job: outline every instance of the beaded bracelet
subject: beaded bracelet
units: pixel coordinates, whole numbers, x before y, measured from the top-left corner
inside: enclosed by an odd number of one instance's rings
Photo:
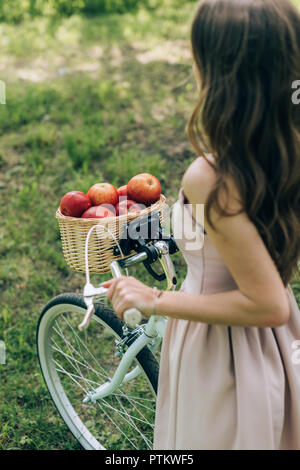
[[[158,291],[157,287],[154,287],[153,290],[154,300],[153,307],[153,311],[152,315],[157,315],[156,308],[157,301],[159,297],[163,294],[164,291]]]

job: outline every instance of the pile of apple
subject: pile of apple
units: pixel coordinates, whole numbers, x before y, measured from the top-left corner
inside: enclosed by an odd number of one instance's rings
[[[101,218],[114,217],[140,211],[146,207],[154,203],[160,198],[161,192],[161,185],[158,179],[154,176],[147,173],[143,173],[135,176],[125,185],[117,189],[111,183],[96,183],[88,190],[87,194],[79,191],[71,191],[64,195],[60,203],[60,210],[63,215],[71,217],[84,218]]]

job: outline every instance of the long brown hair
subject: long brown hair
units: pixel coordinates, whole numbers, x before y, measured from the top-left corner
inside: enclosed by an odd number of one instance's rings
[[[200,82],[200,96],[187,125],[188,136],[197,154],[204,157],[215,170],[217,176],[216,183],[208,198],[205,211],[208,223],[213,226],[210,216],[212,204],[222,216],[231,216],[220,203],[217,195],[221,189],[228,190],[226,180],[228,176],[233,179],[239,191],[244,210],[255,225],[276,265],[285,286],[299,273],[298,261],[300,257],[300,107],[292,103],[293,82],[300,79],[300,15],[289,0],[202,0],[196,12],[191,28],[191,48]],[[205,153],[212,153],[215,157],[215,165],[205,157]]]

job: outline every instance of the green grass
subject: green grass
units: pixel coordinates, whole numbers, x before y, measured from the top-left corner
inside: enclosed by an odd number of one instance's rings
[[[50,298],[62,292],[72,291],[81,292],[85,278],[69,269],[63,258],[55,211],[63,194],[74,189],[86,191],[94,182],[107,180],[117,185],[125,184],[137,172],[148,171],[159,176],[162,186],[170,204],[175,200],[184,170],[195,157],[184,129],[197,95],[193,77],[188,42],[189,28],[196,2],[185,3],[179,9],[174,0],[165,0],[156,12],[142,10],[136,13],[87,18],[79,15],[55,19],[40,18],[17,26],[0,24],[1,69],[0,77],[7,85],[7,105],[0,107],[0,203],[2,223],[0,229],[0,287],[1,293],[0,320],[0,338],[5,340],[7,347],[7,364],[0,366],[0,449],[78,449],[78,445],[61,420],[49,397],[40,374],[35,347],[35,331],[41,309]],[[180,255],[175,255],[175,261],[181,282],[185,275],[185,266]],[[140,267],[134,274],[149,282],[149,278]],[[300,304],[300,286],[294,285]]]
[[[185,134],[185,124],[195,96],[195,90],[187,44],[188,26],[193,9],[193,4],[187,4],[179,11],[168,1],[165,7],[152,13],[143,10],[135,14],[88,18],[75,15],[66,19],[49,20],[42,18],[16,26],[0,24],[0,39],[2,56],[0,77],[7,85],[7,105],[0,107],[0,182],[2,223],[0,229],[0,273],[1,307],[0,337],[5,340],[7,348],[7,364],[0,366],[0,414],[1,418],[0,449],[73,449],[80,448],[59,417],[49,397],[40,374],[35,347],[35,333],[40,311],[49,298],[62,292],[82,291],[85,277],[70,270],[64,261],[55,212],[63,193],[73,189],[86,191],[93,183],[105,179],[117,185],[126,184],[129,178],[138,172],[148,171],[160,177],[164,192],[171,202],[176,198],[183,170],[194,157]],[[181,281],[186,271],[181,256],[175,255]],[[149,276],[141,269],[131,272],[151,283]]]

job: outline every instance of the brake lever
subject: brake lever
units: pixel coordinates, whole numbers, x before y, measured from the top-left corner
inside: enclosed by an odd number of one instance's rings
[[[151,276],[158,281],[162,282],[163,281],[167,278],[166,277],[165,273],[159,274],[153,269],[148,261],[143,261],[143,263],[145,267]]]
[[[81,331],[85,330],[88,326],[91,319],[91,318],[95,312],[95,309],[93,301],[95,296],[98,295],[105,295],[108,289],[100,286],[101,287],[96,288],[89,282],[87,282],[84,288],[83,297],[84,295],[84,301],[87,307],[87,311],[85,315],[83,320],[77,328]]]
[[[88,306],[87,311],[83,320],[79,325],[78,328],[81,331],[87,329],[91,318],[95,312],[94,303],[93,305],[93,301],[91,298],[91,304]]]
[[[177,284],[177,280],[175,268],[169,253],[169,245],[165,241],[161,240],[155,243],[155,246],[159,253],[160,254],[158,259],[163,269],[167,283],[167,290],[175,290]]]

